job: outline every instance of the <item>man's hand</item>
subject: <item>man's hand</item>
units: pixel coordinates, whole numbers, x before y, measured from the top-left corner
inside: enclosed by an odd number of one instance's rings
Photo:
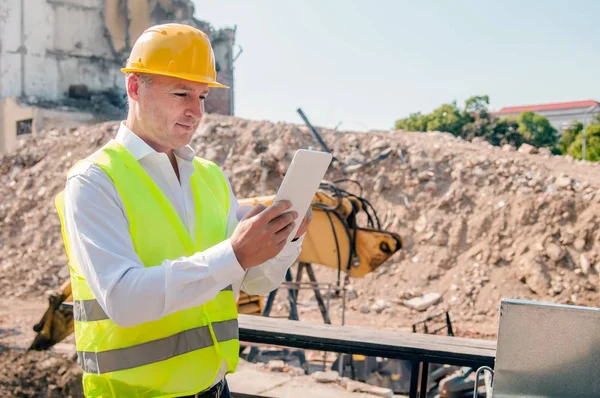
[[[254,206],[251,210],[247,212],[238,225],[232,235],[231,241],[235,255],[243,269],[247,269],[261,264],[277,255],[283,248],[298,216],[296,212],[286,212],[291,206],[290,201],[282,201],[267,208],[261,204]]]

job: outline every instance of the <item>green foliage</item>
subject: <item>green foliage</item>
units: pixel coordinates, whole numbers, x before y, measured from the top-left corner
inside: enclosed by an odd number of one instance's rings
[[[451,104],[444,104],[432,112],[427,123],[427,131],[440,131],[449,132],[456,136],[461,135],[462,128],[464,124],[463,118],[455,103]]]
[[[562,153],[567,153],[576,159],[582,159],[583,149],[583,140],[584,136],[583,125],[578,122],[572,125],[565,133],[559,143]],[[600,161],[600,115],[598,115],[594,121],[587,126],[585,130],[586,136],[586,160],[591,161]],[[566,147],[566,151],[562,149]]]
[[[495,146],[508,144],[518,147],[524,143],[539,147],[546,146],[554,152],[562,152],[561,148],[557,147],[558,139],[557,131],[552,127],[545,116],[529,112],[522,113],[515,119],[499,118],[489,113],[489,95],[477,95],[467,99],[462,110],[455,103],[442,105],[429,114],[413,113],[407,118],[397,120],[395,124],[396,129],[401,129],[409,131],[444,131],[471,141],[474,137],[482,137]]]
[[[483,96],[473,96],[467,99],[465,103],[465,113],[470,114],[477,112],[488,111],[489,102],[489,98],[488,94]]]
[[[552,148],[558,143],[558,137],[556,129],[553,128],[546,117],[532,112],[523,112],[517,117],[518,129],[523,136],[526,142],[536,147],[547,147]]]
[[[575,121],[563,132],[562,136],[559,141],[558,146],[562,154],[566,154],[571,144],[575,141],[577,137],[583,130],[583,125],[580,121]]]
[[[400,130],[413,131],[418,131],[423,132],[427,131],[427,116],[423,115],[419,112],[408,115],[410,116],[405,119],[401,119],[396,122],[395,128]]]

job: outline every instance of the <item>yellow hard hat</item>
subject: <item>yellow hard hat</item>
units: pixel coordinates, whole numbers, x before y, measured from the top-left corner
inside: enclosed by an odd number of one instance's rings
[[[216,81],[216,72],[214,55],[209,38],[205,33],[198,29],[188,25],[182,24],[168,23],[147,28],[136,41],[133,47],[125,68],[120,69],[124,73],[147,73],[174,77],[197,82],[206,83],[211,87],[230,88]]]

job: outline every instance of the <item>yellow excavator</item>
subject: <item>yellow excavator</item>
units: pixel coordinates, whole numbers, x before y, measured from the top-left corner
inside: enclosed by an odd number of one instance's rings
[[[349,278],[360,278],[376,269],[402,248],[402,239],[398,234],[382,230],[376,211],[366,199],[339,187],[349,180],[340,180],[331,182],[323,181],[315,195],[312,202],[314,217],[303,242],[302,250],[297,261],[299,266],[298,273],[305,268],[312,282],[316,282],[311,265],[320,265],[338,270],[338,288],[342,272],[346,281]],[[74,331],[71,286],[68,279],[55,293],[49,296],[49,305],[39,322],[33,328],[36,334],[29,350],[46,350],[68,337]],[[268,304],[264,306],[262,296],[253,296],[241,291],[238,301],[238,313],[262,316],[268,316],[274,292],[269,297]],[[254,205],[260,203],[270,206],[276,196],[270,196],[247,198],[240,200],[241,205]],[[286,281],[293,283],[288,273]],[[316,295],[319,289],[313,288]],[[326,315],[321,308],[327,323]],[[300,279],[298,274],[295,281]],[[367,225],[360,226],[361,222]]]

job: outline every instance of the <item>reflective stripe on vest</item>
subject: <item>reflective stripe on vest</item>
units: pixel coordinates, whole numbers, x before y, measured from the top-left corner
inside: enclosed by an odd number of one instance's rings
[[[57,195],[55,203],[59,216],[69,265],[73,300],[75,341],[79,362],[82,366],[85,397],[127,396],[142,397],[170,397],[192,395],[207,388],[215,381],[224,360],[227,365],[227,373],[235,371],[239,357],[239,344],[236,301],[230,285],[222,290],[211,300],[201,305],[172,313],[159,319],[128,327],[121,327],[111,320],[96,300],[70,248],[70,237],[65,233],[64,214],[64,196],[62,192]],[[195,235],[191,236],[171,203],[137,161],[121,144],[112,140],[87,159],[109,175],[122,201],[129,225],[132,244],[142,263],[147,267],[158,265],[168,258],[173,259],[203,251],[225,240],[229,207],[229,194],[226,180],[216,164],[199,158],[194,159],[195,170],[190,179],[196,212]]]
[[[85,372],[100,374],[133,368],[165,360],[169,358],[214,345],[208,325],[180,332],[163,339],[135,346],[100,352],[77,352],[78,360]],[[237,339],[239,335],[238,328],[238,322],[236,319],[222,322],[212,323],[213,330],[218,341],[223,342],[233,339]]]

